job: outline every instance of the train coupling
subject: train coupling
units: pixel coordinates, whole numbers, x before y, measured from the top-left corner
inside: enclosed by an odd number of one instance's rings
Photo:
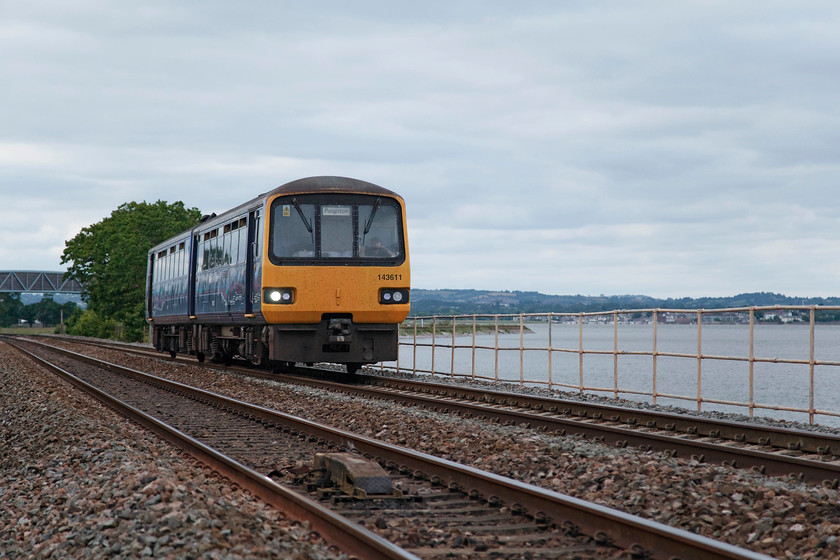
[[[328,322],[327,329],[330,343],[345,343],[351,341],[351,328],[352,320],[349,318],[331,318]]]

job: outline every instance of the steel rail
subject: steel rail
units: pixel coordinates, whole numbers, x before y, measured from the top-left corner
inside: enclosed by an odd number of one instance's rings
[[[226,455],[219,452],[173,427],[101,390],[59,367],[4,338],[5,341],[38,364],[55,373],[74,386],[91,395],[124,416],[148,429],[163,439],[196,459],[293,519],[309,522],[311,527],[329,543],[344,552],[364,558],[383,560],[420,560],[416,556],[400,548],[359,525],[307,498],[284,487]],[[53,350],[68,351],[49,347]]]
[[[456,385],[398,379],[363,374],[362,379],[368,384],[395,387],[407,387],[413,391],[441,393],[453,398],[502,404],[533,410],[555,412],[560,411],[568,415],[598,419],[609,419],[616,422],[654,428],[658,427],[689,434],[733,440],[739,442],[823,454],[834,453],[840,455],[840,438],[839,434],[803,430],[746,422],[709,418],[687,414],[682,414],[565,399],[522,394]]]
[[[502,422],[555,431],[564,434],[578,434],[621,447],[632,446],[669,452],[672,456],[689,457],[740,468],[757,468],[765,474],[780,476],[795,474],[810,482],[834,484],[840,477],[840,464],[832,463],[712,442],[695,440],[682,436],[642,431],[635,427],[636,421],[627,421],[632,427],[619,426],[584,420],[556,416],[550,413],[500,408],[482,403],[456,401],[421,395],[378,390],[374,388],[355,386],[321,380],[287,376],[290,381],[331,390],[377,398],[386,398],[407,404],[424,406],[433,410],[453,412],[469,417],[488,417],[495,418]],[[505,393],[504,403],[495,402],[495,406],[509,402]]]
[[[368,375],[356,375],[366,384],[396,387],[406,387],[413,391],[441,393],[457,399],[503,404],[536,411],[561,412],[570,416],[596,419],[608,419],[618,423],[664,429],[694,435],[732,440],[737,442],[819,454],[831,454],[840,455],[840,435],[760,424],[702,417],[689,414],[681,414],[558,398],[513,393],[490,389]],[[151,349],[138,349],[110,344],[64,339],[72,342],[162,358],[161,354]],[[236,368],[245,374],[275,380],[277,376],[245,369]]]
[[[259,420],[288,427],[292,430],[354,449],[381,462],[419,473],[482,499],[498,501],[518,511],[591,536],[639,555],[657,559],[705,560],[718,559],[745,560],[770,560],[767,556],[616,510],[457,463],[266,408],[65,350],[36,343],[107,370],[146,380],[155,385],[227,408]]]
[[[430,407],[471,416],[493,416],[504,422],[522,424],[567,433],[575,433],[621,446],[635,446],[668,452],[675,456],[692,457],[715,463],[741,468],[756,468],[767,475],[780,476],[794,474],[809,482],[836,485],[840,480],[840,464],[705,441],[673,435],[640,431],[637,427],[669,431],[690,436],[729,440],[739,443],[821,455],[840,454],[840,435],[741,422],[563,399],[513,393],[454,385],[365,375],[359,375],[362,380],[371,385],[402,388],[415,392],[434,393],[472,402],[442,401],[432,397],[389,393],[387,397],[411,404]],[[371,388],[308,378],[285,377],[299,382],[379,398],[384,396],[381,392]],[[277,375],[235,367],[229,368],[247,375],[268,379],[279,379]],[[523,410],[508,410],[483,406],[481,402],[518,408]],[[130,352],[158,356],[157,351],[125,349]],[[122,349],[113,345],[87,343],[92,345],[112,349]],[[596,423],[603,420],[629,426],[625,427]],[[316,368],[297,368],[302,371],[324,372]],[[550,415],[563,414],[566,418]]]

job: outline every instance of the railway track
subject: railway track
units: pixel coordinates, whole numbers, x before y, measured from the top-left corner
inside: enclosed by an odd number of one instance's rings
[[[573,553],[581,557],[614,557],[617,547],[624,549],[626,557],[675,558],[768,558],[761,555],[486,472],[217,395],[62,350],[50,368],[62,370],[79,384],[89,381],[122,395],[135,417],[145,408],[179,426],[175,431],[167,429],[168,440],[178,431],[189,433],[187,445],[205,462],[221,462],[220,470],[236,482],[261,496],[284,486],[268,481],[268,475],[296,487],[284,489],[284,499],[313,502],[319,512],[313,526],[329,540],[348,540],[348,536],[335,537],[336,530],[312,495],[329,500],[338,511],[358,522],[338,522],[345,532],[351,527],[388,528],[391,538],[398,528],[409,528],[394,539],[416,556],[432,558],[456,554],[465,557],[562,557]],[[290,466],[310,461],[314,454],[350,448],[374,458],[392,470],[388,477],[403,495],[367,500],[342,494]],[[376,553],[356,552],[363,557],[402,558],[407,553],[387,543],[377,542]],[[212,447],[223,448],[225,459],[208,459]],[[444,525],[448,536],[456,535],[455,541],[435,539]],[[359,551],[358,534],[352,546],[336,543],[346,549]],[[242,471],[251,471],[250,482],[239,482]],[[291,515],[306,518],[313,513],[301,514],[299,504]],[[40,346],[36,353],[56,352]],[[161,419],[150,421],[161,431]]]
[[[295,383],[374,398],[380,398],[441,411],[556,432],[566,435],[576,434],[621,447],[632,446],[648,450],[662,451],[673,456],[751,469],[773,476],[794,476],[806,481],[837,488],[840,477],[840,435],[782,428],[746,422],[738,422],[607,405],[510,393],[452,385],[362,375],[363,386],[298,376],[282,375],[282,379]]]
[[[281,378],[289,382],[373,398],[384,399],[470,417],[482,417],[495,421],[571,435],[575,434],[618,447],[630,446],[664,452],[673,456],[753,470],[772,476],[794,476],[804,481],[837,488],[840,483],[840,435],[759,424],[595,403],[506,392],[460,385],[368,375],[357,375],[353,384],[346,383],[346,375],[316,368],[296,368],[301,375],[278,375],[241,367],[232,367],[234,371],[249,376],[276,380]],[[161,357],[159,352],[141,349],[127,349],[142,355]],[[104,348],[125,350],[126,346],[103,343],[89,343]],[[342,381],[329,381],[337,376]]]

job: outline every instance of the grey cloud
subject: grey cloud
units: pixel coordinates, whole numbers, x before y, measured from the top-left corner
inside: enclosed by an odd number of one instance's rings
[[[18,214],[23,207],[38,221],[61,220],[78,228],[103,217],[125,200],[179,200],[208,212],[222,210],[283,182],[306,175],[331,174],[357,176],[399,191],[408,200],[415,283],[420,287],[481,287],[579,293],[647,293],[651,295],[721,295],[754,289],[832,296],[838,271],[826,264],[836,244],[838,157],[836,103],[840,9],[832,2],[680,2],[433,2],[408,6],[384,2],[324,3],[258,2],[241,6],[220,2],[116,4],[90,0],[76,3],[38,2],[0,5],[0,48],[14,55],[0,59],[0,103],[5,108],[0,129],[0,226],[6,238],[20,239]],[[65,227],[34,231],[25,252],[0,253],[0,268],[57,268],[55,236],[73,236]],[[40,201],[53,200],[66,210],[61,218]]]

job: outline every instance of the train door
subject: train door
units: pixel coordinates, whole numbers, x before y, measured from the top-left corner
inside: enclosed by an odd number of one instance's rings
[[[262,262],[261,254],[262,250],[261,246],[263,226],[261,218],[261,212],[259,208],[249,212],[248,227],[248,247],[246,281],[247,290],[246,299],[246,315],[253,316],[255,308],[259,310],[261,302],[261,284]]]
[[[193,319],[196,314],[196,287],[197,259],[199,248],[200,235],[193,235],[189,259],[190,259],[189,272],[188,278],[189,290],[188,316]]]
[[[153,283],[155,259],[155,253],[151,252],[148,256],[149,260],[147,266],[146,291],[146,308],[147,318],[153,318]]]

